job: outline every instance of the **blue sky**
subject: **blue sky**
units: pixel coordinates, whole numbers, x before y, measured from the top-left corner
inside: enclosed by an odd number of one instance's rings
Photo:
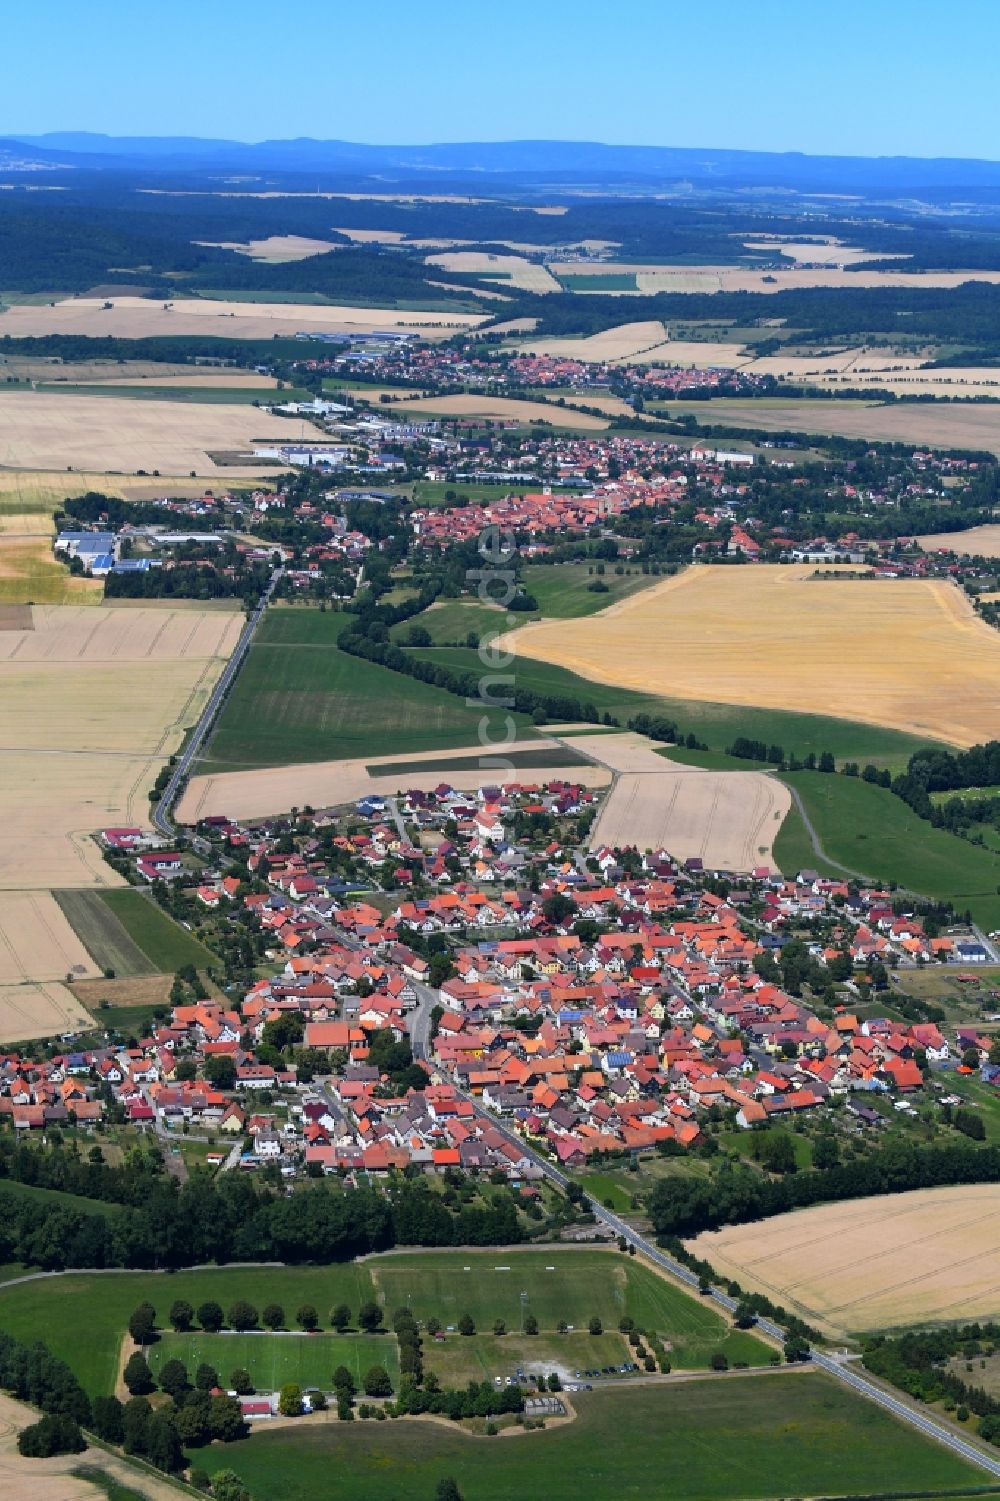
[[[843,154],[1000,157],[1000,113],[995,102],[996,59],[1000,53],[1000,4],[995,0],[629,0],[326,0],[298,5],[266,0],[37,0],[4,7],[0,135],[80,128],[113,134],[196,135],[252,140],[303,135],[383,143],[535,138]]]

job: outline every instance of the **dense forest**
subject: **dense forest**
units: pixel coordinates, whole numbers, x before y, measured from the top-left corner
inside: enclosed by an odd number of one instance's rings
[[[497,287],[479,277],[424,266],[424,248],[351,245],[340,228],[383,229],[415,239],[449,238],[500,250],[506,241],[551,248],[602,239],[628,260],[654,264],[765,264],[777,258],[769,249],[748,250],[744,242],[763,235],[833,235],[882,257],[905,256],[907,270],[1000,270],[1000,228],[985,213],[959,225],[943,215],[916,220],[899,211],[864,209],[849,220],[728,203],[663,203],[640,198],[577,199],[554,192],[565,212],[541,214],[513,198],[459,202],[343,201],[318,195],[297,178],[269,188],[273,196],[217,193],[214,179],[139,179],[130,174],[75,172],[54,180],[59,192],[28,196],[16,191],[0,196],[0,287],[17,292],[83,292],[110,284],[160,297],[215,291],[318,293],[335,300],[475,306],[465,288]],[[542,334],[586,334],[628,320],[655,318],[752,324],[761,318],[783,320],[782,342],[909,337],[963,344],[985,356],[1000,356],[1000,287],[972,282],[958,289],[816,288],[766,294],[664,294],[627,298],[561,293],[539,296],[506,289],[498,317],[536,316]],[[341,247],[325,255],[277,264],[260,263],[224,246],[282,234],[305,235]],[[444,280],[458,290],[433,285]]]

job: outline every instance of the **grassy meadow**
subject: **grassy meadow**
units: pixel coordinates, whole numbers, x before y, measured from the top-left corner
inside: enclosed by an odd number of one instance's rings
[[[339,651],[336,642],[353,622],[353,617],[340,613],[277,607],[268,612],[235,687],[227,701],[199,771],[212,772],[313,761],[445,749],[477,744],[481,711],[448,692]],[[531,727],[521,720],[530,738]]]
[[[786,814],[773,844],[774,857],[779,870],[786,876],[793,876],[804,870],[810,870],[835,879],[844,877],[845,871],[831,860],[826,860],[816,852],[802,816],[793,802]]]
[[[920,1493],[980,1484],[981,1473],[818,1373],[785,1371],[780,1374],[610,1389],[573,1395],[577,1419],[567,1426],[491,1441],[436,1423],[418,1421],[304,1426],[261,1431],[240,1447],[237,1469],[257,1501],[357,1501],[398,1501],[402,1497],[429,1501],[441,1476],[454,1476],[466,1501],[518,1501],[543,1496],[548,1501],[703,1501],[752,1501],[794,1496]]]
[[[538,601],[538,610],[526,616],[518,616],[518,623],[536,617],[561,618],[578,618],[593,614],[661,580],[634,567],[619,575],[612,564],[605,564],[603,576],[591,571],[597,565],[588,563],[570,563],[554,565],[527,565],[522,569],[524,589]],[[599,583],[605,586],[604,590],[592,591],[588,586]]]
[[[459,644],[465,647],[468,634],[474,632],[481,637],[501,633],[510,628],[511,617],[507,612],[471,599],[442,600],[411,619],[390,627],[389,637],[398,644],[405,644],[410,630],[414,627],[426,629],[435,645]]]
[[[803,771],[783,774],[782,779],[800,794],[826,855],[845,866],[877,880],[892,881],[923,896],[952,902],[959,912],[970,909],[975,920],[990,929],[1000,926],[1000,855],[979,848],[921,819],[894,793],[854,778]],[[781,868],[786,872],[799,867],[802,844],[800,831],[793,827],[787,840],[783,828],[776,841],[775,854]],[[814,855],[805,863],[815,869],[816,859]]]
[[[211,1298],[227,1309],[236,1298],[246,1298],[260,1310],[269,1301],[283,1305],[287,1327],[295,1328],[295,1312],[302,1303],[313,1303],[327,1332],[331,1308],[344,1302],[355,1317],[362,1302],[374,1300],[384,1309],[388,1325],[396,1308],[408,1306],[420,1322],[435,1316],[447,1331],[442,1359],[465,1380],[483,1373],[493,1360],[510,1358],[492,1332],[497,1318],[505,1321],[518,1358],[527,1345],[552,1359],[560,1321],[584,1332],[595,1315],[616,1338],[619,1319],[627,1315],[668,1342],[676,1369],[707,1369],[713,1354],[721,1349],[731,1359],[766,1365],[771,1351],[752,1335],[731,1329],[713,1306],[686,1293],[637,1262],[613,1252],[552,1247],[544,1250],[425,1252],[376,1256],[357,1262],[318,1267],[234,1267],[172,1273],[126,1272],[111,1275],[72,1273],[0,1288],[0,1329],[31,1340],[43,1324],[50,1348],[70,1365],[89,1392],[112,1391],[121,1339],[132,1309],[146,1299],[154,1305],[163,1334],[157,1350],[174,1340],[167,1318],[172,1301],[182,1297],[196,1306]],[[195,1332],[187,1337],[221,1373],[246,1362],[230,1355],[236,1335]],[[470,1338],[447,1332],[467,1313],[478,1331]],[[521,1336],[522,1310],[538,1320],[538,1336]],[[425,1364],[436,1370],[437,1342],[426,1340]],[[580,1352],[568,1346],[563,1364],[577,1359]]]
[[[102,919],[98,912],[95,922],[95,935],[100,943],[104,941],[104,934],[117,939],[119,928],[123,929],[127,938],[148,960],[154,973],[173,972],[187,964],[203,969],[218,963],[217,957],[139,890],[130,888],[104,890],[96,894],[110,914],[112,921],[101,928]]]
[[[156,967],[131,936],[125,925],[97,890],[68,889],[54,893],[56,901],[78,937],[101,968],[113,970],[116,976],[137,977],[149,976],[157,972]]]

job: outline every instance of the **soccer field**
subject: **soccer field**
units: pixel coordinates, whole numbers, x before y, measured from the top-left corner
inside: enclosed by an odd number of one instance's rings
[[[521,1251],[425,1251],[371,1257],[362,1262],[300,1267],[234,1267],[179,1271],[166,1280],[140,1271],[109,1276],[83,1272],[0,1288],[0,1327],[20,1338],[32,1339],[44,1322],[48,1346],[74,1370],[88,1390],[95,1394],[113,1389],[122,1335],[131,1312],[145,1298],[154,1302],[161,1337],[149,1351],[155,1363],[176,1337],[169,1328],[168,1311],[174,1299],[217,1300],[227,1310],[235,1298],[246,1298],[259,1309],[272,1300],[282,1304],[290,1321],[295,1309],[306,1300],[316,1306],[324,1333],[305,1337],[222,1334],[196,1332],[183,1336],[198,1352],[194,1365],[207,1358],[224,1378],[249,1360],[279,1359],[263,1353],[265,1343],[281,1346],[280,1360],[322,1360],[321,1377],[328,1363],[327,1346],[346,1365],[344,1351],[353,1337],[360,1361],[373,1362],[361,1349],[362,1336],[335,1336],[330,1332],[329,1310],[345,1302],[355,1320],[361,1303],[376,1300],[390,1326],[395,1309],[408,1306],[420,1322],[435,1316],[445,1327],[469,1313],[480,1335],[490,1335],[496,1319],[503,1319],[512,1335],[521,1330],[522,1306],[538,1320],[540,1339],[555,1334],[560,1321],[585,1330],[592,1315],[600,1318],[606,1331],[615,1331],[623,1314],[669,1341],[672,1364],[679,1369],[706,1368],[715,1350],[758,1365],[768,1357],[754,1336],[732,1330],[713,1307],[615,1251],[554,1247]],[[395,1340],[376,1335],[374,1342],[391,1374],[385,1351],[395,1352]],[[82,1342],[77,1331],[85,1324],[88,1337]]]
[[[230,1386],[233,1370],[246,1369],[257,1391],[277,1391],[284,1383],[295,1382],[304,1389],[312,1387],[331,1390],[334,1369],[342,1365],[349,1369],[360,1391],[363,1387],[365,1373],[376,1364],[387,1370],[395,1388],[399,1372],[398,1349],[395,1337],[389,1333],[378,1335],[284,1332],[238,1333],[222,1332],[211,1334],[199,1330],[183,1334],[165,1332],[149,1352],[150,1369],[156,1377],[166,1361],[177,1358],[185,1364],[192,1382],[199,1364],[206,1362],[216,1370],[224,1387]]]

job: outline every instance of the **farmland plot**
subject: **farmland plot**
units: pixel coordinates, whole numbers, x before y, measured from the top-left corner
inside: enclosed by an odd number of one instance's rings
[[[997,1284],[996,1244],[1000,1228],[1000,1186],[982,1185],[926,1189],[887,1197],[826,1204],[761,1221],[702,1234],[688,1245],[725,1275],[837,1333],[889,1328],[930,1321],[986,1320],[1000,1314],[1000,1291]]]
[[[225,402],[189,405],[175,401],[151,399],[138,403],[128,398],[50,391],[0,391],[0,464],[21,469],[102,470],[180,472],[213,470],[212,452],[249,452],[255,440],[289,440],[288,423],[247,405]],[[250,458],[247,468],[261,470]]]
[[[371,332],[387,328],[411,328],[429,338],[443,338],[484,321],[482,316],[461,314],[445,309],[435,312],[361,308],[344,305],[245,302],[203,298],[182,299],[167,305],[137,297],[115,297],[107,308],[103,299],[73,298],[51,305],[10,307],[0,315],[0,336],[37,337],[60,332],[92,337],[142,338],[175,336],[212,336],[226,338],[250,338],[293,337],[298,331]]]
[[[106,825],[148,822],[147,791],[167,755],[178,746],[185,727],[193,723],[239,633],[240,618],[222,612],[200,613],[157,608],[117,612],[71,607],[45,607],[34,610],[34,629],[0,632],[0,695],[5,709],[0,736],[0,822],[5,836],[0,845],[0,891],[119,884],[91,838],[92,831]]]
[[[1000,728],[1000,636],[976,617],[966,597],[947,581],[815,578],[811,565],[764,565],[741,568],[694,567],[584,620],[539,622],[522,627],[500,639],[520,656],[556,664],[588,679],[672,697],[820,713],[887,727],[963,746],[995,738]]]

